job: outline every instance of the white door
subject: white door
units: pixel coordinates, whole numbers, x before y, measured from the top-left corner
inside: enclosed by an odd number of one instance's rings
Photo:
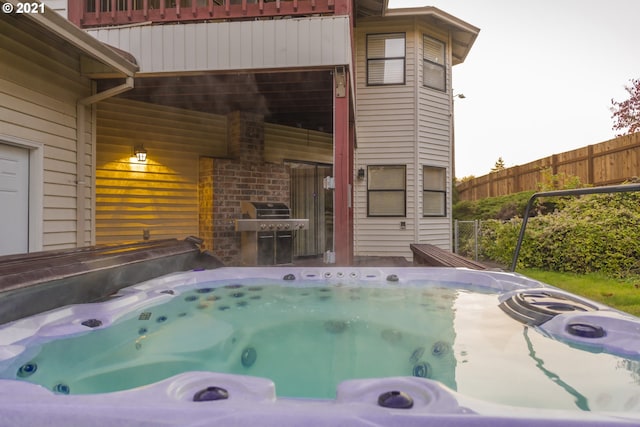
[[[0,143],[0,255],[23,253],[28,252],[29,228],[29,150]]]

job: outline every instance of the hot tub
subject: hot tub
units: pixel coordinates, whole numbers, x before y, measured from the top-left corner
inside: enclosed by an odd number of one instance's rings
[[[65,425],[120,426],[291,425],[405,426],[432,425],[551,426],[640,425],[640,319],[513,273],[439,268],[309,268],[275,267],[267,268],[226,268],[170,274],[122,289],[110,299],[96,303],[67,306],[8,323],[0,327],[0,426]]]

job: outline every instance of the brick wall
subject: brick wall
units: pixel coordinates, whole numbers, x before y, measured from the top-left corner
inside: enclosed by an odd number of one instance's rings
[[[225,265],[234,266],[240,265],[240,233],[236,232],[234,220],[241,217],[240,201],[280,202],[290,205],[290,183],[289,168],[282,164],[264,164],[264,124],[262,116],[245,113],[235,112],[228,115],[229,151],[230,159],[213,159],[213,252]]]

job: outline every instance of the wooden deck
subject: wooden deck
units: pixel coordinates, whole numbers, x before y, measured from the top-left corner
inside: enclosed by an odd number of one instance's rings
[[[480,263],[463,257],[430,244],[411,244],[410,247],[413,253],[414,265],[444,267],[464,267],[479,270],[487,270],[488,267]]]

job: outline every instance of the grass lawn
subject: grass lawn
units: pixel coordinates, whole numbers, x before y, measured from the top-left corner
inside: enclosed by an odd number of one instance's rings
[[[613,279],[600,274],[594,273],[582,275],[567,273],[562,273],[547,271],[536,269],[520,269],[516,272],[540,281],[557,287],[570,292],[607,305],[617,309],[640,317],[640,277],[636,277],[632,279]]]

